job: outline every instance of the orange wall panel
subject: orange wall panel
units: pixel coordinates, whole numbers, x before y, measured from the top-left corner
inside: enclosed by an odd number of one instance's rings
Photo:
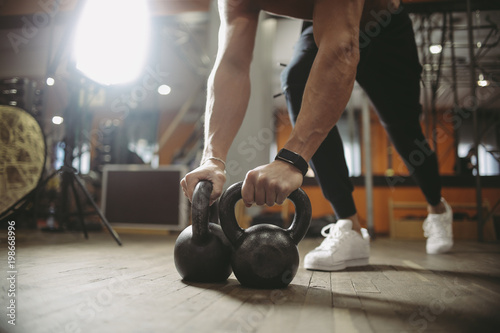
[[[389,234],[390,229],[389,220],[390,222],[389,199],[391,199],[395,202],[415,202],[426,203],[425,198],[418,187],[400,187],[391,189],[387,187],[375,187],[373,194],[373,207],[374,227],[376,234]],[[445,187],[442,191],[443,197],[450,203],[464,203],[475,204],[476,196],[475,188],[467,188]],[[353,195],[355,200],[359,216],[362,222],[366,222],[366,192],[364,187],[356,187]],[[500,189],[490,188],[486,188],[482,190],[483,203],[488,203],[490,208],[495,204],[500,197]],[[413,211],[405,211],[404,214],[417,214]],[[418,212],[419,216],[426,216],[425,212]]]
[[[390,226],[389,198],[396,202],[415,202],[426,203],[425,199],[419,187],[375,187],[373,194],[373,210],[374,226],[376,234],[389,234]],[[375,175],[384,175],[389,166],[389,153],[392,149],[391,157],[393,169],[397,175],[408,175],[409,173],[406,167],[390,142],[386,133],[375,113],[371,111],[371,131],[372,167]],[[453,128],[452,123],[444,121],[442,115],[439,115],[438,126],[436,130],[437,148],[440,172],[443,175],[454,175],[455,148]],[[325,199],[319,186],[305,186],[304,189],[312,202],[313,218],[320,218],[326,215],[335,214],[329,202]],[[451,203],[475,203],[475,188],[443,188],[442,195]],[[278,112],[277,119],[277,141],[278,149],[282,147],[290,135],[292,128],[286,112]],[[366,226],[366,192],[364,187],[356,185],[353,195],[361,222]],[[500,197],[500,189],[487,188],[483,190],[483,201],[488,202],[492,206]],[[266,209],[266,211],[281,211],[281,206],[274,206]],[[426,213],[418,212],[419,216]],[[413,212],[403,212],[408,215]]]

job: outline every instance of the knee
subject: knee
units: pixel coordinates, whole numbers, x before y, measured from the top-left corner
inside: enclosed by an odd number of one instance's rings
[[[406,120],[408,121],[393,122],[389,125],[387,124],[383,124],[392,142],[398,151],[404,158],[408,158],[408,154],[410,154],[416,150],[419,150],[419,147],[426,150],[430,150],[426,139],[423,133],[421,125],[418,121],[414,121]]]

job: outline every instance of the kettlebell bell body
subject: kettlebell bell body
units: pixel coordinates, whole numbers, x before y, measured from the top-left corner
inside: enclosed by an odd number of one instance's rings
[[[248,287],[269,289],[286,287],[293,279],[298,269],[299,263],[299,254],[297,246],[301,239],[305,236],[311,220],[311,207],[309,199],[303,190],[299,189],[293,192],[289,197],[296,207],[296,211],[293,222],[289,228],[285,229],[269,224],[260,224],[242,230],[237,223],[234,212],[234,206],[241,197],[241,181],[228,188],[221,197],[219,207],[220,220],[222,229],[233,248],[231,259],[231,266],[236,277],[241,284]]]
[[[217,224],[209,222],[209,198],[212,191],[212,183],[205,181],[201,181],[196,187],[193,195],[192,212],[192,225],[183,230],[179,235],[176,241],[174,249],[174,260],[176,268],[179,273],[184,280],[194,282],[221,282],[226,280],[232,272],[230,263],[231,247],[220,226]]]
[[[299,255],[297,247],[288,234],[283,229],[273,225],[267,224],[260,224],[249,228],[245,230],[246,235],[235,249],[231,261],[234,273],[241,284],[247,286],[257,288],[281,288],[286,286],[291,282],[297,271],[299,263]]]

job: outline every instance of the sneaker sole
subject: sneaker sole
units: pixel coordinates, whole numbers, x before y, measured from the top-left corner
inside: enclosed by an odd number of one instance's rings
[[[450,252],[453,246],[453,244],[449,244],[451,245],[444,246],[440,248],[434,249],[427,249],[426,247],[426,253],[429,254],[442,254]]]
[[[365,266],[369,265],[369,258],[362,258],[360,259],[355,259],[349,260],[335,264],[336,265],[320,265],[314,264],[304,263],[304,268],[310,270],[331,271],[335,271],[342,270],[348,267]]]

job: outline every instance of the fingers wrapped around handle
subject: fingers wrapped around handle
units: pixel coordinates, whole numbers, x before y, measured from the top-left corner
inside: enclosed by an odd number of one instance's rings
[[[238,225],[235,214],[235,205],[242,197],[241,193],[242,183],[241,181],[230,186],[223,194],[219,203],[219,210],[220,222],[226,236],[232,244],[236,244],[244,234],[244,230]],[[306,193],[300,188],[291,193],[288,197],[295,205],[295,213],[293,221],[287,231],[295,244],[298,244],[304,237],[309,227],[312,214],[312,210],[310,201]]]

